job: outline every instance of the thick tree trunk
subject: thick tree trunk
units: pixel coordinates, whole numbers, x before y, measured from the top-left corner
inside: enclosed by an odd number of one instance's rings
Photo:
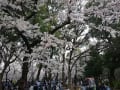
[[[42,68],[42,64],[40,63],[39,69],[36,77],[36,80],[39,80],[40,73]]]
[[[19,90],[27,90],[25,88],[27,85],[27,75],[29,71],[29,66],[28,68],[29,60],[28,61],[29,57],[25,56],[23,59],[22,71],[22,75],[20,79],[17,84],[18,84]],[[33,47],[37,44],[35,43],[30,44],[28,38],[20,31],[16,28],[15,29],[19,37],[20,36],[22,38],[26,46],[27,51],[26,52],[26,53],[31,54],[32,52],[32,47]]]
[[[28,57],[24,57],[23,62],[22,71],[22,75],[19,81],[18,80],[18,84],[19,90],[27,90],[25,89],[27,85],[27,75],[29,70],[28,65],[30,63],[26,62],[28,61]]]

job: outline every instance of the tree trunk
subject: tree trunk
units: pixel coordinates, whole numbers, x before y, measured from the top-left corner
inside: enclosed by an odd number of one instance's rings
[[[69,70],[68,75],[68,86],[71,90],[71,83],[72,85],[71,80],[71,72]]]
[[[51,70],[49,68],[48,75],[48,81],[51,80],[52,74],[51,75]]]
[[[113,82],[115,80],[114,73],[115,69],[111,69],[110,71],[109,80],[111,86],[114,87]]]
[[[23,62],[22,71],[22,75],[19,81],[18,82],[19,90],[27,90],[25,89],[27,85],[27,75],[29,70],[28,65],[30,63],[26,62],[28,61],[28,57],[24,57]]]
[[[0,73],[0,90],[2,90],[2,81],[4,73],[2,73],[4,72]]]
[[[40,63],[39,69],[36,77],[36,80],[39,80],[40,73],[42,68],[42,64]]]
[[[71,52],[70,50],[70,58],[68,64],[68,86],[71,90],[71,83],[72,85],[71,78],[71,72],[72,70],[70,64],[71,66],[72,55],[73,51],[73,47]]]
[[[0,90],[2,90],[2,74],[0,72]]]
[[[9,63],[5,63],[5,64],[4,68],[0,74],[0,90],[2,90],[2,82],[3,76],[5,72],[5,71],[9,65]],[[7,78],[7,77],[6,76],[6,78]]]
[[[65,61],[65,57],[63,53],[63,60],[62,73],[62,77],[63,85],[65,85],[65,75],[64,71]]]
[[[71,73],[70,64],[68,67],[68,86],[71,90]]]

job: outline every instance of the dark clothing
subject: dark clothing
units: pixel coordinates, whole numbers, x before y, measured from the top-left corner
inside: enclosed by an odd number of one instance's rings
[[[102,86],[99,86],[99,90],[106,90],[106,89],[104,85],[100,85]]]
[[[34,90],[38,90],[39,87],[36,85],[34,86]]]
[[[89,87],[89,88],[86,89],[88,90],[94,90],[94,88],[93,87]]]

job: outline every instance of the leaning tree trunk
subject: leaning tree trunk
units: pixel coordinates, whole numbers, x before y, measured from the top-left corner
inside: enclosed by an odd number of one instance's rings
[[[19,81],[18,80],[18,84],[19,90],[27,90],[25,89],[27,85],[27,75],[29,70],[28,65],[30,63],[26,62],[28,61],[28,57],[24,57],[23,62],[22,71],[22,75]]]

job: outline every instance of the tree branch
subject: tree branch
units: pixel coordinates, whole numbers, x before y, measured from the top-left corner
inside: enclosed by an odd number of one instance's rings
[[[53,34],[59,30],[61,28],[68,24],[70,24],[70,18],[68,17],[66,21],[65,21],[61,24],[55,27],[53,30],[49,31],[49,34]]]
[[[26,16],[25,20],[29,20],[30,19],[38,13],[34,11],[35,12],[33,12],[28,16]],[[37,10],[36,6],[38,2],[38,0],[34,0],[34,10]]]
[[[75,60],[71,67],[71,71],[72,69],[76,63],[79,59],[80,57],[81,59],[81,55],[82,55],[89,51],[91,49],[89,49],[85,51],[84,52],[79,54],[77,58]]]
[[[14,28],[19,36],[21,36],[21,37],[25,43],[26,46],[28,51],[29,51],[30,54],[32,50],[28,41],[29,41],[26,36],[24,36],[22,32],[17,29],[19,28],[15,27]]]

